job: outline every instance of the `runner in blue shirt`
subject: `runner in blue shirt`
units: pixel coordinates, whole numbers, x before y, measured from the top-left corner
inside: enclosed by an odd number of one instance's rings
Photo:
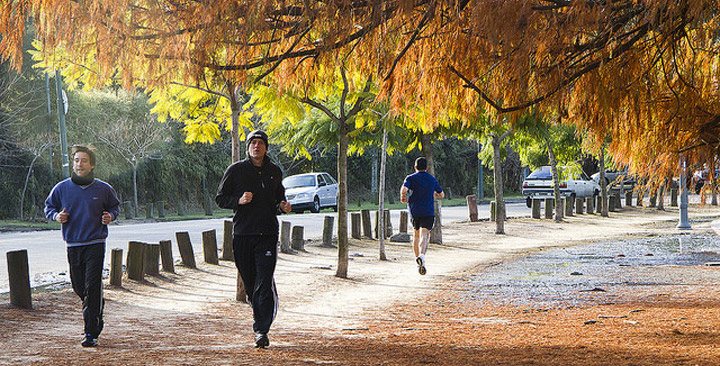
[[[45,202],[45,214],[48,219],[61,223],[62,235],[67,247],[67,253],[71,283],[74,291],[83,301],[84,332],[85,336],[81,344],[85,347],[93,347],[98,345],[97,339],[103,328],[103,310],[104,306],[102,276],[106,242],[108,231],[107,225],[118,217],[119,211],[119,201],[113,188],[109,184],[93,177],[96,159],[95,154],[91,149],[85,146],[76,145],[72,148],[73,168],[71,177],[60,182],[51,191]]]
[[[433,227],[435,218],[434,211],[434,198],[444,198],[444,192],[435,177],[426,172],[427,168],[427,160],[423,157],[418,157],[415,162],[415,173],[406,177],[401,189],[401,202],[407,203],[414,231],[413,248],[420,275],[426,275],[425,254],[429,243],[430,235],[430,231]]]

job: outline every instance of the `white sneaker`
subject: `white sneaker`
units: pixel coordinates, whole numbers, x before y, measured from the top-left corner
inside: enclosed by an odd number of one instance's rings
[[[426,274],[426,270],[424,257],[418,257],[417,256],[416,261],[418,265],[418,270],[420,275],[424,275]]]

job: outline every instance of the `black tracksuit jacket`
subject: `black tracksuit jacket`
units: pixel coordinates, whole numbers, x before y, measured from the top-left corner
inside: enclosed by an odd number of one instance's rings
[[[219,207],[230,209],[234,209],[233,228],[233,234],[242,236],[259,235],[278,235],[279,229],[277,214],[282,213],[279,209],[279,203],[285,200],[285,190],[282,184],[282,171],[266,156],[261,167],[255,167],[248,158],[228,166],[220,183],[215,200]],[[253,199],[249,204],[239,205],[238,201],[244,192],[253,192]]]

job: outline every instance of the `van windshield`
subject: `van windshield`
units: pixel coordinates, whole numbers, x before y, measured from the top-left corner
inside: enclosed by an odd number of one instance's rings
[[[283,180],[283,186],[287,189],[291,188],[304,187],[311,187],[315,186],[315,176],[311,175],[307,175],[303,176],[292,176],[288,177]]]

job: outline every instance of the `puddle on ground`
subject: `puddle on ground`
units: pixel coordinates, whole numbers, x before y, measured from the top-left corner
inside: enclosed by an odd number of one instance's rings
[[[619,286],[623,286],[623,290],[646,289],[650,286],[660,287],[709,283],[720,283],[720,271],[703,271],[705,262],[720,262],[720,237],[711,234],[695,235],[686,233],[668,236],[652,237],[560,248],[547,249],[529,256],[493,267],[487,271],[471,276],[469,297],[471,301],[544,307],[569,307],[581,305],[614,302],[620,300]]]

